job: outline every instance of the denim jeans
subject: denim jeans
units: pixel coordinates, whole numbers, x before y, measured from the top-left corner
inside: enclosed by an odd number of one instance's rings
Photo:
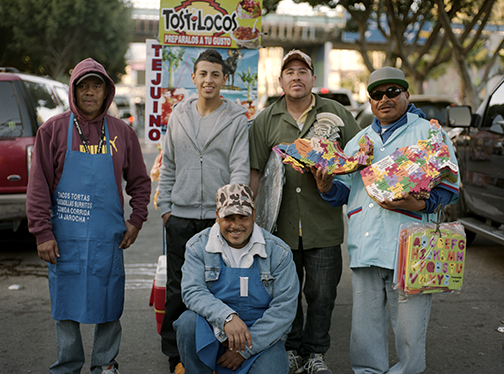
[[[300,287],[298,302],[297,313],[286,343],[286,350],[295,350],[303,357],[307,357],[311,353],[326,353],[330,346],[330,337],[329,332],[331,324],[331,319],[337,293],[337,286],[340,280],[342,271],[342,259],[340,246],[303,250],[301,237],[298,250],[292,250]],[[303,293],[307,304],[306,321],[304,317],[302,303]]]
[[[69,320],[62,321],[55,321],[58,357],[58,361],[50,367],[50,373],[55,374],[67,374],[80,373],[85,361],[85,357],[80,330],[80,323]],[[92,374],[102,374],[101,367],[113,364],[117,369],[118,365],[115,359],[118,353],[122,331],[120,321],[114,321],[95,325],[93,348],[90,370]]]
[[[186,310],[174,324],[174,327],[177,333],[177,342],[181,360],[187,374],[212,374],[213,370],[201,362],[196,352],[196,345],[195,334],[197,315],[194,311]],[[255,361],[248,372],[248,374],[287,374],[289,369],[289,364],[284,344],[280,339],[260,355]]]
[[[356,374],[373,373],[404,374],[413,374],[422,372],[425,368],[425,341],[432,300],[432,295],[404,295],[393,289],[393,270],[376,267],[368,268],[354,268],[352,275],[353,299],[352,326],[350,349],[352,368]],[[399,362],[389,369],[389,343],[388,334],[390,321],[394,332],[396,351]]]

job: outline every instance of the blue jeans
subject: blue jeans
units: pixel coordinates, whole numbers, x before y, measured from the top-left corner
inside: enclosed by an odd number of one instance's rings
[[[62,321],[55,321],[57,342],[58,360],[50,368],[50,373],[55,374],[61,374],[80,373],[85,361],[85,357],[80,330],[80,323],[69,320]],[[122,331],[120,321],[116,321],[99,324],[95,326],[93,349],[90,369],[92,374],[102,374],[101,367],[113,364],[117,369],[118,365],[115,359],[119,351],[120,340]]]
[[[376,267],[368,268],[354,268],[352,276],[353,297],[352,328],[350,346],[350,352],[352,368],[356,374],[373,373],[404,374],[413,374],[422,372],[425,368],[425,341],[432,300],[432,295],[404,295],[393,289],[393,270]],[[388,334],[390,321],[394,332],[396,351],[399,362],[390,369],[389,365],[389,343]]]
[[[298,302],[297,313],[286,343],[286,350],[295,350],[303,357],[309,356],[310,353],[326,353],[330,346],[330,337],[329,333],[332,315],[337,294],[337,286],[340,280],[342,272],[342,259],[340,246],[303,250],[301,237],[298,250],[292,250],[300,287]],[[306,321],[304,317],[302,299],[303,293],[307,302]]]
[[[196,352],[196,344],[195,335],[197,315],[194,311],[186,310],[173,325],[176,331],[178,349],[180,354],[181,360],[187,374],[212,374],[213,370],[201,362]],[[257,358],[249,370],[248,374],[287,374],[289,369],[289,364],[284,344],[280,339]]]

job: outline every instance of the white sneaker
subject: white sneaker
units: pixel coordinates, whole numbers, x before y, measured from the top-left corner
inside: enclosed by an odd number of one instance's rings
[[[308,374],[332,374],[331,370],[326,365],[322,354],[312,353],[311,353],[305,364],[304,368]]]
[[[115,365],[109,365],[107,366],[102,366],[102,374],[119,374],[118,370],[113,366]]]
[[[297,374],[302,373],[304,372],[303,361],[301,357],[299,356],[295,350],[288,350],[287,353],[288,358],[289,362],[289,374]]]

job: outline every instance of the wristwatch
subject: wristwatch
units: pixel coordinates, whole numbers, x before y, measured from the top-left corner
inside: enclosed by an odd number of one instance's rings
[[[235,314],[236,313],[232,313],[230,314],[226,317],[226,318],[224,322],[224,327],[227,323],[231,322]]]

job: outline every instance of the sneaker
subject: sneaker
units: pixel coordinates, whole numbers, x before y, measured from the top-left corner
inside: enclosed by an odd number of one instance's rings
[[[301,357],[299,356],[295,350],[288,350],[287,353],[288,358],[289,362],[289,374],[297,374],[302,373],[304,372],[303,361]]]
[[[112,364],[108,366],[102,366],[102,374],[119,374],[118,370],[115,368],[113,364]]]
[[[330,374],[332,373],[330,369],[328,369],[327,365],[326,365],[322,354],[312,353],[311,353],[309,357],[306,361],[304,366],[304,370],[305,368],[307,374]]]
[[[174,374],[184,374],[185,372],[185,370],[182,364],[183,363],[178,363],[175,368]]]

